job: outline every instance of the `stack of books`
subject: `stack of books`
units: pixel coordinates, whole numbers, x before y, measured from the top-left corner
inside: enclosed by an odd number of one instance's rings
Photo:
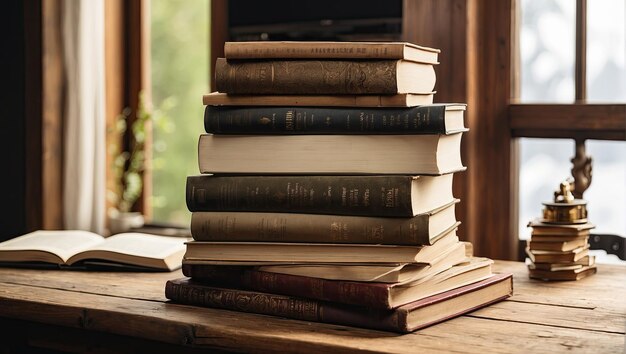
[[[596,273],[595,257],[589,254],[589,246],[588,242],[590,230],[596,227],[592,223],[576,224],[553,224],[545,223],[539,220],[534,220],[527,225],[532,228],[531,238],[527,243],[528,266],[530,278],[546,280],[578,280]]]
[[[216,85],[219,92],[204,96],[206,133],[199,140],[200,175],[187,178],[187,203],[192,215],[191,230],[195,241],[188,243],[182,267],[186,278],[168,281],[165,295],[175,302],[407,333],[511,296],[512,275],[492,275],[490,259],[473,257],[471,244],[459,241],[452,188],[453,173],[464,170],[460,155],[461,138],[464,131],[464,104],[432,104],[438,50],[402,43],[269,42],[226,43],[225,57],[216,63]]]

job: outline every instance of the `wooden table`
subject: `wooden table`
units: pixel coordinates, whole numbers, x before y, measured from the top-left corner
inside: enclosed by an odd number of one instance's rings
[[[165,273],[113,273],[29,270],[0,268],[0,324],[4,348],[23,349],[23,345],[71,351],[133,351],[194,352],[209,348],[227,351],[263,352],[268,351],[293,352],[422,352],[504,353],[519,352],[555,353],[559,352],[624,353],[626,317],[626,266],[600,266],[598,274],[578,282],[560,282],[548,283],[529,280],[525,266],[516,262],[495,262],[495,272],[514,272],[514,296],[505,301],[452,320],[406,335],[276,318],[267,316],[193,307],[167,303],[163,293],[165,280],[181,276],[181,272]]]

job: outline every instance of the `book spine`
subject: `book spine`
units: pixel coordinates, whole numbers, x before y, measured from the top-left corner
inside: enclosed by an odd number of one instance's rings
[[[317,300],[364,306],[383,309],[390,309],[389,296],[389,286],[378,283],[339,281],[259,271],[250,269],[243,270],[238,275],[223,266],[201,265],[184,265],[183,274],[196,280],[212,284],[230,284],[238,288],[243,288],[260,292],[308,298]]]
[[[444,105],[430,105],[403,109],[346,108],[286,107],[250,107],[206,106],[204,120],[206,132],[216,134],[367,134],[446,134],[445,123],[445,114],[446,110]]]
[[[260,45],[256,45],[250,42],[238,42],[240,43],[226,42],[224,48],[224,56],[228,59],[260,59],[264,58],[273,59],[284,59],[323,58],[366,59],[403,59],[404,55],[404,45],[398,43],[383,45],[360,44],[356,43],[348,47],[343,43],[339,44],[331,43],[310,43],[294,44],[285,46],[277,45],[269,46],[264,43]]]
[[[219,57],[216,62],[216,87],[218,91],[230,94],[287,94],[291,95],[304,94],[394,94],[398,92],[396,77],[397,60],[356,61],[310,60],[280,61],[273,60],[269,61],[232,62]]]
[[[172,281],[167,281],[165,289],[165,296],[174,302],[196,306],[215,308],[283,317],[292,319],[343,325],[405,333],[407,328],[406,318],[403,314],[393,310],[377,310],[360,307],[334,304],[280,295],[261,293],[235,289],[217,288],[188,283],[176,283]]]
[[[186,193],[186,200],[189,211],[237,211],[260,212],[282,212],[391,217],[412,217],[411,192],[412,178],[405,176],[246,176],[191,176],[187,178]]]
[[[192,216],[191,231],[193,238],[197,241],[276,242],[311,243],[377,244],[400,245],[407,245],[414,246],[431,244],[428,225],[430,215],[421,215],[411,218],[392,218],[304,214],[270,213],[221,212],[194,212]]]

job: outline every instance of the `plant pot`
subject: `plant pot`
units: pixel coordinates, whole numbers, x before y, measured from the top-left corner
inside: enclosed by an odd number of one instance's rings
[[[109,230],[111,235],[126,232],[134,228],[140,227],[144,225],[144,216],[139,212],[114,212],[109,215]]]

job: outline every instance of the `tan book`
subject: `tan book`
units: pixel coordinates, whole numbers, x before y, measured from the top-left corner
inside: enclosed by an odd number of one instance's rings
[[[584,267],[576,269],[566,270],[560,270],[552,271],[542,270],[530,268],[529,273],[530,278],[536,279],[547,280],[579,280],[591,275],[595,274],[597,270],[595,266],[589,267]]]
[[[0,261],[6,265],[27,266],[46,265],[60,267],[111,268],[148,269],[169,271],[180,268],[187,238],[161,236],[138,233],[127,233],[119,234],[106,238],[91,232],[83,231],[67,230],[63,231],[37,231],[0,243]]]
[[[595,256],[587,256],[582,258],[577,261],[568,263],[537,263],[527,262],[533,265],[534,269],[550,271],[567,270],[571,270],[578,269],[595,265]]]
[[[460,242],[451,247],[437,258],[433,260],[432,265],[414,264],[388,265],[344,265],[322,264],[278,265],[272,265],[262,266],[257,269],[261,271],[331,280],[340,280],[364,282],[395,283],[406,283],[430,277],[446,270],[456,265],[466,262],[468,258],[465,254],[465,247],[464,243]]]
[[[537,219],[530,222],[527,227],[533,227],[532,235],[567,235],[571,236],[575,235],[579,236],[581,235],[588,234],[591,229],[595,228],[595,225],[590,223],[580,224],[550,224],[541,222],[539,219]]]
[[[531,241],[544,242],[567,242],[583,240],[587,240],[589,236],[589,231],[580,235],[532,235]]]
[[[355,263],[362,264],[370,263],[387,264],[431,264],[443,253],[459,242],[455,232],[451,232],[431,246],[414,246],[331,244],[248,242],[204,242],[194,241],[187,243],[187,250],[184,257],[185,264],[210,264],[214,261],[256,262],[282,262],[286,264],[308,264],[312,263],[349,264]]]
[[[562,252],[571,251],[580,247],[587,245],[588,241],[587,237],[579,238],[575,240],[562,242],[554,241],[550,242],[544,241],[540,241],[533,238],[528,243],[529,250],[557,251]]]
[[[224,48],[224,54],[227,59],[352,59],[403,59],[423,63],[438,64],[438,56],[440,50],[403,42],[327,42],[305,41],[253,41],[249,42],[226,42]]]
[[[400,218],[291,213],[239,212],[192,212],[191,232],[195,241],[235,241],[258,242],[329,243],[407,245],[430,245],[457,227],[460,223],[456,221],[454,201],[431,212],[408,218]]]
[[[560,263],[575,262],[588,255],[588,245],[583,246],[585,247],[580,247],[571,251],[564,252],[554,251],[548,251],[532,250],[526,247],[526,253],[533,263]]]
[[[277,60],[255,61],[228,61],[223,58],[217,58],[215,70],[215,82],[217,91],[232,94],[277,94],[302,95],[381,94],[416,93],[429,93],[433,91],[437,77],[432,65],[403,60],[373,60],[369,61],[357,60]]]
[[[447,135],[283,135],[279,136],[261,135],[200,135],[198,154],[200,173],[271,174],[316,175],[383,174],[437,175],[464,170],[461,160],[461,133]]]
[[[418,94],[373,95],[229,95],[225,93],[218,92],[214,92],[203,96],[203,105],[230,106],[310,106],[333,107],[412,107],[432,104],[433,100],[434,92],[430,92]]]

